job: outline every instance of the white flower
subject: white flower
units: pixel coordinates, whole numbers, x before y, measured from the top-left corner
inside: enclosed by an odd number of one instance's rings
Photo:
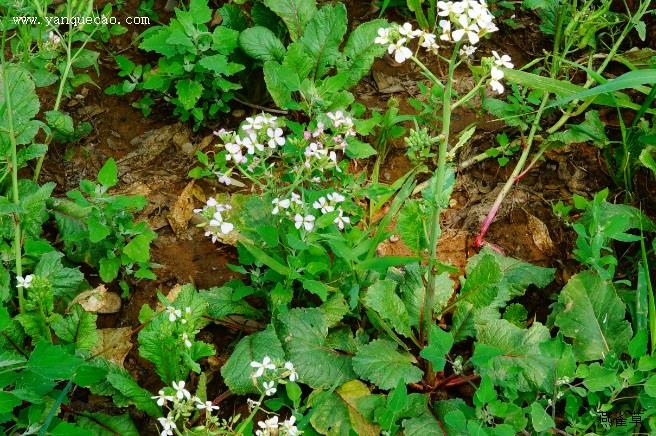
[[[212,401],[201,402],[198,398],[196,398],[197,402],[196,406],[198,410],[202,410],[204,409],[208,411],[219,410],[220,408],[219,406],[215,405],[214,405]]]
[[[32,276],[31,274],[24,277],[20,276],[16,276],[17,285],[16,286],[17,288],[21,288],[26,289],[30,288],[33,280],[33,274]]]
[[[434,53],[436,53],[440,46],[436,43],[436,35],[432,33],[426,32],[422,32],[422,37],[421,41],[420,46]]]
[[[381,45],[386,45],[390,43],[390,38],[389,40],[391,29],[392,28],[379,28],[377,32],[378,36],[375,38],[374,43]]]
[[[226,161],[233,161],[237,164],[246,163],[247,159],[243,154],[241,150],[241,145],[234,143],[228,143],[224,145],[227,152]]]
[[[279,214],[281,208],[282,209],[287,209],[291,206],[291,201],[288,199],[273,198],[272,203],[274,206],[273,211],[272,209],[272,214],[275,215]]]
[[[340,207],[339,211],[339,215],[334,219],[334,223],[337,225],[340,230],[344,230],[345,224],[350,224],[350,217],[346,216],[343,215],[343,211]]]
[[[492,90],[501,95],[504,91],[504,87],[500,80],[503,79],[504,75],[503,71],[495,67],[492,67],[491,74],[491,79],[489,83]]]
[[[262,117],[258,116],[254,118],[252,117],[247,117],[244,124],[242,126],[242,130],[247,131],[245,132],[257,131],[262,129],[263,120]]]
[[[263,387],[265,391],[265,395],[267,396],[271,396],[276,393],[277,389],[276,389],[274,381],[265,382],[267,381],[263,382]]]
[[[286,433],[287,435],[291,436],[295,436],[299,434],[298,428],[294,425],[296,417],[292,416],[290,418],[286,420],[281,424],[282,428]]]
[[[159,390],[157,396],[153,396],[150,398],[155,399],[156,399],[159,406],[163,406],[165,405],[167,401],[174,401],[174,397],[167,395],[166,396],[164,391],[163,390]]]
[[[284,367],[289,373],[288,377],[290,381],[294,382],[298,379],[298,375],[293,364],[294,363],[287,361],[289,362],[285,362]]]
[[[168,318],[170,322],[174,322],[176,319],[181,317],[182,313],[180,309],[176,309],[176,308],[172,306],[168,306],[166,309],[166,313],[168,313]]]
[[[495,51],[493,49],[492,53],[495,59],[494,64],[499,67],[505,67],[510,69],[514,68],[514,66],[511,62],[511,60],[510,56],[505,54],[501,56]]]
[[[415,37],[420,35],[422,32],[421,30],[413,30],[412,25],[407,22],[402,25],[398,25],[398,30],[399,34],[408,39],[411,39]]]
[[[251,410],[255,408],[260,406],[261,404],[260,402],[250,399],[252,398],[247,398],[247,403],[249,410]]]
[[[269,138],[268,144],[270,148],[276,148],[277,145],[285,145],[285,138],[282,136],[283,132],[281,128],[267,128],[267,135],[270,139]]]
[[[178,382],[173,382],[172,385],[176,392],[176,396],[180,401],[184,398],[188,399],[192,398],[189,391],[185,389],[185,381],[180,381]]]
[[[296,214],[294,218],[296,228],[299,229],[302,227],[304,227],[306,231],[310,231],[314,228],[314,224],[315,218],[313,215],[309,215],[303,216],[299,214]]]
[[[206,206],[209,207],[217,207],[219,203],[218,203],[216,199],[212,197],[209,197],[206,203]]]
[[[338,192],[334,192],[332,193],[327,195],[327,199],[332,202],[337,203],[339,203],[345,201],[345,197],[338,193]]]
[[[451,22],[447,20],[440,20],[439,25],[442,29],[442,34],[440,35],[440,39],[444,41],[450,41],[451,39]]]
[[[464,44],[461,48],[459,52],[460,56],[470,57],[474,54],[477,48],[476,46]]]
[[[161,417],[162,418],[158,418],[158,420],[163,429],[161,433],[161,436],[167,436],[172,435],[174,434],[172,430],[177,428],[177,427],[173,418],[170,415],[165,418]]]
[[[388,54],[394,54],[394,58],[397,63],[402,63],[406,60],[412,57],[412,52],[409,48],[404,45],[406,42],[406,38],[401,38],[394,44],[390,44],[388,47]]]
[[[295,203],[298,205],[302,205],[302,203],[300,195],[294,192],[292,192],[291,197],[291,202]]]
[[[190,341],[187,333],[183,333],[182,338],[184,343],[187,348],[191,348],[192,346],[192,342]]]
[[[452,36],[454,41],[460,41],[466,35],[470,43],[476,45],[479,41],[479,33],[480,29],[477,24],[469,21],[468,17],[464,15],[459,15],[458,22],[460,25],[462,27],[452,32]]]
[[[277,435],[279,426],[278,420],[278,416],[276,416],[264,421],[259,421],[258,426],[262,429],[256,431],[256,436],[268,436]]]
[[[257,378],[263,375],[265,371],[269,369],[274,371],[276,368],[269,356],[265,356],[262,362],[252,361],[250,364],[251,367],[256,369],[255,373],[253,373],[253,377]]]
[[[327,202],[325,197],[320,197],[318,200],[313,203],[313,207],[316,209],[320,209],[323,215],[324,214],[334,211],[334,207]]]
[[[215,174],[217,176],[219,183],[226,184],[224,185],[228,186],[232,184],[232,180],[226,175],[220,172],[216,171]]]
[[[48,41],[54,45],[59,45],[61,41],[61,39],[58,35],[51,31],[50,31],[48,35]]]

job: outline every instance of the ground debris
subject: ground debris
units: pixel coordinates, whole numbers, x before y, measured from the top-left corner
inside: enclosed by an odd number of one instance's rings
[[[74,298],[70,305],[80,304],[84,310],[88,312],[105,314],[116,313],[121,309],[121,300],[119,295],[113,292],[108,292],[104,285],[100,285],[94,289],[82,292]]]

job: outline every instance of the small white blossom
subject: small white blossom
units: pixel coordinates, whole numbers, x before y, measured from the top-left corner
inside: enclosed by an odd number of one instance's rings
[[[181,317],[182,313],[180,309],[176,309],[176,308],[172,306],[168,306],[166,309],[166,313],[168,313],[168,318],[170,322],[174,322],[176,319]]]
[[[17,285],[16,286],[17,288],[21,288],[26,289],[30,288],[33,280],[33,274],[32,276],[31,274],[24,277],[20,276],[16,276]]]
[[[472,57],[474,54],[477,48],[476,46],[464,44],[461,48],[459,52],[460,55],[464,57]]]
[[[266,382],[267,381],[263,382],[263,387],[265,391],[265,395],[267,396],[271,396],[275,394],[277,390],[275,386],[275,382],[273,381]]]
[[[250,399],[252,398],[247,398],[247,403],[249,410],[251,410],[255,408],[260,406],[261,404],[260,402]]]
[[[294,382],[298,379],[298,375],[293,364],[294,363],[287,361],[289,362],[285,362],[284,367],[289,373],[288,377],[290,381]]]
[[[218,171],[217,170],[214,174],[217,176],[219,183],[226,184],[224,185],[229,186],[232,184],[232,180],[226,175]]]
[[[285,199],[275,198],[271,201],[274,206],[273,211],[272,209],[272,214],[275,215],[279,214],[281,208],[282,209],[287,209],[289,208],[291,204],[291,200],[289,199]]]
[[[333,193],[327,195],[327,199],[332,202],[337,203],[344,202],[346,198],[337,192],[333,192]]]
[[[266,370],[275,370],[276,368],[275,364],[273,364],[269,356],[264,356],[262,363],[255,361],[251,362],[250,365],[252,368],[256,368],[255,373],[251,376],[257,378],[263,375]]]
[[[325,197],[320,197],[318,200],[313,203],[313,207],[316,209],[320,209],[322,213],[323,214],[329,213],[333,211],[334,211],[334,206],[333,206],[327,201]]]
[[[177,427],[173,418],[170,415],[165,418],[161,417],[162,418],[158,418],[158,420],[163,429],[161,433],[160,432],[161,436],[169,436],[174,434],[172,430],[177,428]]]
[[[197,398],[196,397],[197,402],[196,407],[200,410],[206,410],[210,412],[214,410],[219,410],[220,408],[219,406],[215,405],[214,405],[212,401],[205,401],[204,403]]]
[[[346,224],[350,224],[350,219],[349,217],[344,215],[342,210],[340,207],[339,211],[339,215],[334,219],[334,223],[337,225],[340,230],[344,229]]]
[[[500,80],[504,78],[504,74],[502,70],[501,70],[496,67],[492,67],[491,72],[491,79],[489,83],[492,90],[501,95],[504,91],[504,87]]]
[[[390,43],[390,38],[391,28],[379,28],[377,32],[378,36],[375,38],[374,43],[381,45],[386,45]]]
[[[397,63],[403,63],[408,59],[412,57],[413,53],[409,48],[405,46],[406,38],[400,38],[397,42],[388,46],[388,54],[394,54],[394,58]]]
[[[52,31],[51,30],[48,34],[48,41],[55,46],[60,44],[61,42],[61,38],[56,34]]]
[[[495,51],[493,49],[492,53],[494,57],[495,58],[494,63],[497,67],[503,67],[511,69],[515,66],[512,64],[510,56],[505,54],[501,56]]]
[[[296,417],[292,416],[290,418],[284,421],[281,425],[282,429],[285,431],[288,436],[296,436],[300,433],[299,432],[297,428],[294,424],[295,424]]]
[[[314,224],[315,218],[313,215],[309,215],[303,216],[299,214],[296,214],[294,218],[296,228],[299,229],[302,227],[304,227],[306,231],[310,231],[314,228]]]
[[[185,389],[185,381],[179,381],[178,383],[174,382],[173,381],[172,386],[176,392],[176,396],[180,401],[184,398],[188,399],[192,398],[189,391]]]
[[[285,139],[283,136],[283,132],[281,128],[267,128],[267,135],[270,139],[268,140],[268,144],[270,148],[276,148],[277,144],[281,146],[285,144]]]
[[[192,343],[189,339],[189,337],[187,333],[183,333],[182,338],[184,343],[187,348],[191,348],[192,347]]]
[[[408,39],[412,39],[417,36],[421,35],[422,31],[420,30],[414,30],[409,22],[407,22],[402,25],[398,25],[398,31],[400,35]]]
[[[258,422],[258,426],[260,429],[256,431],[256,436],[272,436],[278,434],[279,425],[278,420],[278,416],[275,416],[267,420]]]
[[[167,401],[174,401],[174,397],[169,395],[165,394],[164,390],[159,390],[157,396],[153,396],[150,398],[155,399],[156,399],[159,406],[163,406],[165,405]]]

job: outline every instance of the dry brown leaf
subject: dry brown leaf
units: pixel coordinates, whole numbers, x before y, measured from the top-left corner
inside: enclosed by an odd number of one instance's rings
[[[536,217],[528,213],[528,228],[531,234],[531,236],[536,247],[545,254],[551,254],[555,249],[554,244],[549,234],[549,231],[545,223]]]
[[[187,229],[189,221],[193,215],[194,204],[193,200],[194,188],[195,183],[191,180],[186,186],[180,194],[172,207],[167,219],[172,229],[177,236]]]
[[[166,299],[171,303],[173,303],[176,299],[182,290],[182,285],[178,284],[176,284],[173,288],[172,287],[166,296]],[[164,306],[159,300],[156,306],[156,312],[160,312],[164,310],[165,308]]]
[[[106,314],[119,312],[121,305],[121,300],[119,295],[113,292],[108,292],[103,284],[94,289],[82,292],[74,298],[70,305],[80,304],[87,312]]]
[[[131,340],[132,328],[128,327],[116,328],[97,329],[98,339],[95,347],[92,351],[93,355],[100,356],[122,367],[126,357],[133,345]]]

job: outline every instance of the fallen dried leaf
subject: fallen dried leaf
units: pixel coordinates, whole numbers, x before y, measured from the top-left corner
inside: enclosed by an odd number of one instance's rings
[[[552,253],[555,249],[554,244],[549,234],[549,231],[545,223],[536,217],[528,213],[528,228],[534,243],[539,250],[546,254]]]
[[[194,204],[193,200],[194,186],[194,181],[190,181],[180,194],[172,207],[167,219],[173,231],[178,235],[186,230],[188,226],[187,225],[193,214]]]
[[[97,329],[98,341],[92,351],[93,355],[100,356],[122,367],[126,357],[133,345],[131,340],[132,328],[128,327],[116,328]]]
[[[119,312],[121,305],[121,300],[119,295],[113,292],[108,292],[103,284],[94,289],[82,292],[74,298],[69,307],[79,303],[87,312],[106,314]]]

